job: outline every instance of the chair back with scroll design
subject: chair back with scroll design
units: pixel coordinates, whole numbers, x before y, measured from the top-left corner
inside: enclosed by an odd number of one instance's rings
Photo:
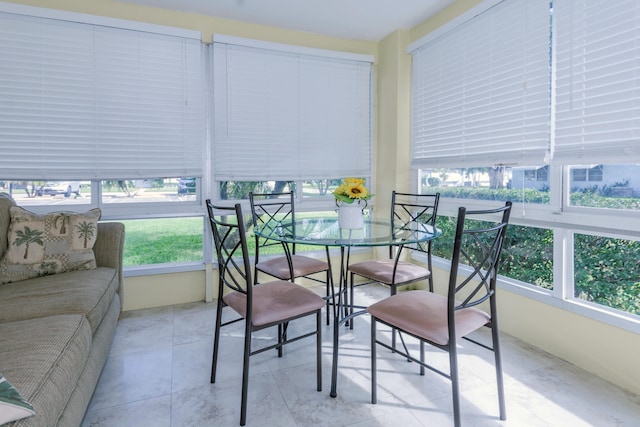
[[[503,207],[495,209],[467,211],[464,207],[459,208],[449,277],[446,296],[422,290],[402,292],[371,305],[367,310],[372,315],[372,404],[377,402],[376,383],[376,345],[388,348],[418,364],[422,376],[427,368],[447,378],[452,382],[454,422],[456,427],[461,425],[457,347],[458,340],[462,338],[494,352],[500,416],[503,421],[506,417],[496,303],[496,283],[503,243],[511,210],[511,202],[507,202]],[[424,343],[448,351],[450,368],[448,373],[425,363]],[[386,325],[399,332],[403,347],[402,351],[377,336],[377,323]],[[491,329],[491,343],[485,344],[478,338],[467,336],[485,326]],[[405,339],[407,336],[419,340],[419,357],[413,356]]]
[[[267,227],[289,222],[293,223],[295,220],[295,215],[294,196],[293,192],[277,193],[257,193],[249,192],[249,198],[254,226]],[[262,249],[272,246],[278,246],[282,245],[285,249],[285,253],[289,252],[295,255],[295,244],[291,244],[290,249],[283,243],[255,235],[256,246],[255,263],[260,263],[261,248]]]
[[[206,204],[215,246],[218,269],[218,293],[211,376],[211,383],[215,383],[219,352],[220,328],[244,320],[244,339],[243,372],[240,418],[240,425],[245,425],[246,419],[250,356],[275,348],[282,357],[282,347],[290,342],[316,335],[317,390],[322,391],[321,369],[321,310],[325,303],[323,298],[308,289],[288,281],[277,280],[255,286],[252,279],[252,270],[248,253],[246,233],[241,205],[237,203],[234,207],[224,206],[215,206],[207,199]],[[287,336],[287,328],[293,320],[316,314],[315,330],[301,333],[293,337]],[[257,349],[252,349],[252,334],[262,329],[275,326],[278,330],[276,343],[263,345]],[[222,310],[227,306],[233,309],[237,314],[233,319],[223,322]]]
[[[391,295],[396,294],[398,287],[424,280],[428,281],[429,290],[433,290],[432,263],[432,252],[433,242],[430,240],[425,242],[421,242],[398,246],[389,246],[389,255],[387,259],[369,260],[351,264],[348,268],[350,272],[350,312],[353,313],[355,296],[354,288],[371,283],[379,283],[389,286]],[[430,194],[420,194],[402,193],[393,191],[390,219],[394,232],[400,232],[417,228],[422,228],[424,224],[435,228],[440,193]],[[426,256],[426,268],[412,262],[402,260],[403,254],[407,255],[410,251],[423,252]],[[355,283],[355,276],[361,276],[368,280],[363,282]],[[349,326],[353,329],[353,321]]]
[[[254,264],[255,270],[254,283],[258,284],[258,274],[262,273],[281,280],[294,280],[301,277],[324,284],[326,294],[325,298],[327,307],[326,314],[326,321],[329,325],[329,306],[332,302],[331,287],[331,280],[328,248],[325,248],[326,261],[309,256],[300,255],[296,254],[296,247],[295,243],[288,244],[259,236],[255,234],[255,253]],[[295,208],[293,192],[260,194],[251,192],[249,196],[253,222],[255,226],[268,227],[295,226]],[[285,255],[279,256],[261,257],[261,253],[264,249],[273,246],[281,246]]]
[[[440,193],[430,194],[420,194],[402,193],[394,191],[392,194],[392,204],[391,215],[392,229],[400,231],[405,229],[410,230],[414,228],[416,223],[425,224],[434,228],[436,223]],[[396,264],[399,261],[402,250],[416,251],[426,254],[427,262],[427,269],[430,273],[432,269],[432,256],[433,240],[429,240],[399,247],[389,247],[389,258],[395,258]],[[433,277],[429,272],[428,276],[429,286],[429,290],[433,290]],[[391,294],[397,293],[393,288]],[[397,252],[394,257],[394,250]]]

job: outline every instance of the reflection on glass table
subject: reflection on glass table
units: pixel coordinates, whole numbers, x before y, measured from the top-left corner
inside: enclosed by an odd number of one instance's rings
[[[311,217],[309,218],[298,218],[295,222],[287,221],[273,221],[255,228],[255,233],[261,237],[288,243],[312,245],[327,247],[336,247],[340,249],[339,284],[337,293],[332,282],[332,294],[339,299],[333,303],[334,328],[331,397],[337,397],[337,379],[339,326],[347,322],[354,317],[365,313],[365,309],[346,316],[344,309],[347,304],[342,296],[346,294],[347,278],[347,271],[350,248],[355,247],[400,246],[435,239],[441,234],[440,230],[425,224],[413,224],[409,227],[396,223],[392,225],[391,221],[377,220],[366,217],[362,228],[354,229],[339,228],[338,217]],[[330,269],[332,268],[329,260]]]

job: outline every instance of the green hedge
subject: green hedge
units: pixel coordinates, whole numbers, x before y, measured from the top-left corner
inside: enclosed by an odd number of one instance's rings
[[[640,314],[640,242],[580,234],[576,234],[574,241],[574,259],[575,297],[635,314]],[[547,289],[553,289],[553,232],[547,229],[510,225],[505,239],[500,270],[500,274]],[[576,206],[603,207],[622,209],[640,210],[640,201],[636,198],[625,198],[607,197],[591,191],[572,193],[572,204]],[[457,189],[439,188],[442,197],[462,197],[470,199],[495,200],[504,201],[508,200],[519,201],[523,198],[523,190],[504,189],[499,190],[463,188]],[[455,228],[455,218],[440,216],[437,220],[437,227],[443,230],[443,236],[436,240],[434,247],[436,256],[450,259]],[[548,203],[549,193],[526,189],[524,195],[525,201],[540,203]]]

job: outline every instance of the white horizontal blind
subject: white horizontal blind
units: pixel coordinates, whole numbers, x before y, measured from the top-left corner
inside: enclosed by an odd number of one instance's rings
[[[13,179],[73,180],[169,177],[174,176],[201,176],[205,128],[205,108],[202,48],[200,40],[117,28],[0,12],[0,150],[0,178]]]
[[[214,175],[216,181],[237,180],[265,181],[272,180],[325,179],[348,176],[371,176],[371,62],[319,56],[216,42],[213,47],[213,147]]]
[[[544,1],[505,0],[434,39],[425,43],[413,52],[412,96],[412,167],[467,167],[503,164],[542,164],[549,149],[550,131],[549,119],[550,105],[550,63],[549,48],[550,14],[549,3]]]
[[[557,49],[556,90],[556,131],[554,159],[560,162],[572,164],[611,163],[640,163],[640,2],[633,0],[617,1],[589,0],[554,1],[554,13],[556,20]]]

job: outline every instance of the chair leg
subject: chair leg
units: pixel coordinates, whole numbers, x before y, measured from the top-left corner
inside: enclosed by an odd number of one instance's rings
[[[242,388],[241,395],[241,404],[240,425],[244,426],[246,423],[247,403],[248,393],[249,369],[249,362],[251,351],[251,326],[249,322],[245,320],[245,340],[244,345],[243,368]]]
[[[322,391],[322,335],[321,316],[321,312],[319,309],[316,315],[316,343],[317,351],[316,349],[317,357],[317,391]]]
[[[330,300],[331,300],[333,304],[335,302],[333,296],[330,297],[331,293],[330,284],[331,277],[330,279],[330,270],[327,270],[326,285],[326,326],[330,325],[330,311],[329,307],[331,303],[330,304]]]
[[[222,314],[223,302],[221,297],[219,297],[217,302],[216,321],[214,333],[213,353],[212,358],[212,364],[210,380],[211,383],[215,383],[217,367],[218,351],[219,349],[220,333],[222,318]]]
[[[392,328],[392,342],[391,346],[393,350],[393,352],[395,352],[396,344],[396,329],[394,328]],[[397,290],[396,285],[392,284],[391,286],[390,284],[390,295],[392,296],[396,294],[397,292]]]
[[[420,368],[420,375],[423,376],[425,375],[425,369],[424,365],[425,361],[425,345],[424,341],[420,341],[420,359],[421,363]]]
[[[348,304],[350,308],[349,309],[349,315],[352,315],[354,311],[354,299],[355,301],[354,292],[354,273],[350,273],[349,299]],[[352,331],[353,328],[353,324],[354,320],[352,317],[349,322],[349,326]]]
[[[284,344],[286,342],[287,338],[287,334],[288,322],[285,322],[278,325],[278,343],[281,344],[277,347],[278,357],[282,357]]]
[[[377,401],[377,365],[376,358],[377,360],[376,327],[376,320],[373,316],[371,319],[371,403],[376,405]]]
[[[454,411],[454,427],[461,427],[460,401],[459,390],[458,374],[457,353],[456,342],[449,342],[450,373],[452,385],[453,413]]]
[[[495,362],[496,376],[498,392],[500,420],[506,420],[506,408],[504,391],[503,376],[501,357],[500,342],[498,334],[497,326],[493,324],[492,329],[492,333]]]

